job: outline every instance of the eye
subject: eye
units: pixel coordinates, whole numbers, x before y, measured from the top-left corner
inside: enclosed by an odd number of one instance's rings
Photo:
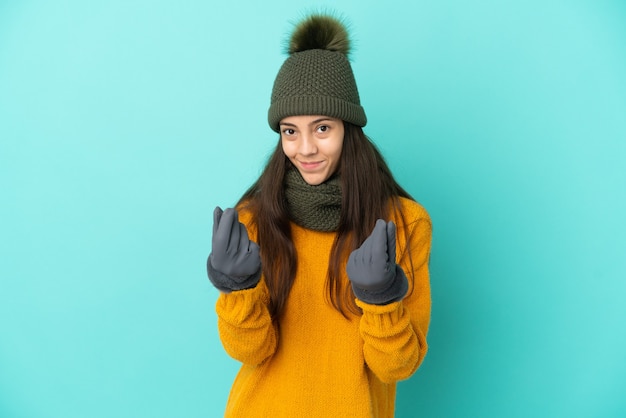
[[[289,136],[296,134],[294,133],[296,132],[292,129],[290,128],[286,128],[282,131],[284,135]]]
[[[325,125],[321,125],[316,129],[321,133],[327,133],[330,128],[329,126]]]

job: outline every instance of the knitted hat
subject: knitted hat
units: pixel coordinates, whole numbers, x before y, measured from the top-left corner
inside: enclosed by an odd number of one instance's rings
[[[280,122],[284,117],[302,115],[321,115],[337,118],[362,127],[366,124],[366,115],[361,105],[356,83],[348,57],[350,45],[346,28],[339,20],[327,15],[311,15],[296,26],[290,40],[288,51],[290,55],[280,69],[274,83],[268,115],[269,126],[278,133]]]

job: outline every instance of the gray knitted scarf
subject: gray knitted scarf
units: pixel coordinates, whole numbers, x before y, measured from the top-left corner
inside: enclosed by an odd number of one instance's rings
[[[319,185],[314,186],[306,183],[297,169],[291,169],[286,172],[284,187],[289,215],[292,221],[299,225],[312,230],[328,232],[337,230],[339,225],[341,209],[341,203],[342,197],[340,179],[338,175],[333,176],[325,182]]]

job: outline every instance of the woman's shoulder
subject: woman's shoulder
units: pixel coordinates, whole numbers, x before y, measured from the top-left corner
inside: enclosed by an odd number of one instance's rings
[[[396,213],[398,209],[400,213],[395,214],[394,218],[401,217],[404,224],[409,225],[421,222],[425,222],[430,225],[431,221],[430,216],[426,209],[419,203],[409,198],[399,197],[398,200],[399,205],[396,209]],[[396,218],[396,223],[398,220]]]
[[[430,216],[426,209],[419,203],[411,199],[399,197],[396,201],[393,220],[396,224],[397,230],[400,238],[398,241],[398,250],[401,254],[407,248],[406,243],[410,241],[412,246],[416,251],[420,249],[429,249],[433,230]]]

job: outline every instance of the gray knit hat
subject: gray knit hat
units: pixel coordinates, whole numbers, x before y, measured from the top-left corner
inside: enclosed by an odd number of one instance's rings
[[[274,83],[268,115],[269,126],[278,133],[280,122],[284,117],[302,115],[321,115],[333,117],[346,121],[358,126],[365,126],[367,119],[361,104],[356,83],[348,57],[350,46],[347,30],[341,22],[333,17],[325,15],[312,15],[300,22],[296,27],[290,39],[288,51],[290,55],[280,69]]]

